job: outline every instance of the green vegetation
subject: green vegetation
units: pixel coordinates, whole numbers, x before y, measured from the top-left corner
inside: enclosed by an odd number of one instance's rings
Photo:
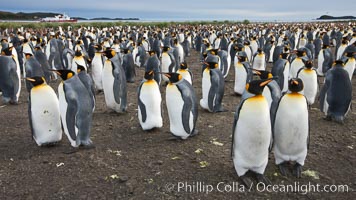
[[[233,24],[237,24],[245,23],[250,21],[246,20],[242,22],[236,21],[230,21],[224,20],[226,21],[201,21],[179,22],[150,22],[130,21],[126,22],[122,21],[114,22],[89,22],[67,23],[59,23],[27,22],[0,22],[0,29],[11,28],[20,28],[20,27],[36,29],[52,28],[56,28],[59,26],[65,27],[70,26],[76,28],[92,26],[100,28],[106,27],[121,26],[147,26],[163,28],[165,27],[176,26],[180,24],[191,25],[189,26],[205,25],[212,24],[210,25],[228,24],[226,25]]]

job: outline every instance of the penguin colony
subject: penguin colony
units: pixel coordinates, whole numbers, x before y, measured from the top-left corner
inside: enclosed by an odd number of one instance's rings
[[[1,97],[4,104],[18,104],[23,78],[28,94],[28,114],[33,140],[40,146],[50,145],[61,141],[64,132],[73,147],[93,148],[94,144],[90,137],[93,114],[95,110],[96,95],[104,95],[107,108],[113,112],[121,114],[131,110],[127,96],[127,84],[137,84],[137,115],[140,126],[145,131],[168,126],[174,138],[183,140],[198,134],[196,126],[198,114],[225,112],[224,103],[225,80],[229,72],[234,74],[233,92],[241,98],[232,120],[232,140],[231,155],[236,172],[246,185],[252,184],[249,174],[254,174],[258,182],[270,183],[264,172],[268,162],[268,156],[272,150],[281,175],[286,176],[287,165],[293,164],[293,175],[300,177],[309,146],[309,110],[312,105],[319,101],[320,112],[325,113],[325,120],[343,123],[351,107],[352,95],[351,81],[355,72],[356,59],[356,29],[353,25],[341,24],[337,26],[312,24],[286,24],[277,26],[261,25],[222,25],[178,26],[163,28],[150,27],[122,26],[106,28],[84,27],[74,30],[70,27],[44,30],[3,30],[1,34],[0,87]],[[198,51],[201,66],[191,66],[186,60],[192,49]],[[189,68],[201,68],[202,86],[192,86],[195,77]],[[169,124],[163,124],[162,113],[162,96],[164,90],[169,120]],[[57,89],[53,89],[49,84],[60,77],[60,82]],[[145,70],[144,77],[136,77],[136,70]],[[201,87],[202,95],[197,97],[194,87]],[[267,70],[267,63],[271,63],[272,69]],[[135,79],[143,80],[139,83],[135,83]],[[320,79],[322,87],[318,88]]]

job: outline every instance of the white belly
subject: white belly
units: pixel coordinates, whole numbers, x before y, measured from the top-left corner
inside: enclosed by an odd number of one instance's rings
[[[261,55],[256,55],[253,61],[253,69],[260,70],[265,70],[266,63],[265,62],[265,55],[263,54]]]
[[[95,85],[96,89],[101,90],[103,90],[102,79],[103,64],[102,60],[101,55],[98,55],[96,53],[93,59],[91,64],[92,66],[91,74],[93,78],[93,81]]]
[[[208,97],[211,85],[210,78],[210,70],[207,68],[206,68],[203,73],[202,84],[202,99],[200,100],[200,104],[202,108],[207,109],[209,109],[208,102]]]
[[[247,74],[245,69],[241,63],[237,63],[237,65],[235,65],[235,77],[234,92],[238,94],[242,95],[243,91],[245,90],[246,84]]]
[[[281,91],[282,93],[288,91],[288,81],[290,77],[289,78],[290,70],[290,64],[287,60],[287,64],[286,62],[284,70],[283,72],[284,80],[283,86],[283,90]]]
[[[347,45],[342,44],[341,46],[340,44],[340,48],[339,46],[337,53],[336,60],[339,60],[342,56],[344,51],[347,46]]]
[[[163,123],[162,121],[161,106],[161,95],[158,84],[154,81],[151,82],[147,84],[142,85],[139,98],[143,103],[145,105],[146,113],[146,120],[144,123],[142,120],[142,116],[141,111],[139,105],[138,108],[138,115],[139,121],[143,130],[149,130],[156,127],[158,128],[162,127]]]
[[[50,86],[38,86],[42,88],[33,88],[31,91],[31,109],[32,125],[34,133],[33,138],[40,147],[43,144],[57,142],[61,140],[62,136],[62,130],[60,117],[59,102],[55,93]]]
[[[120,112],[120,104],[117,104],[115,100],[113,89],[114,85],[114,78],[112,72],[112,64],[110,60],[106,60],[104,66],[102,73],[102,80],[104,95],[106,104],[108,108],[117,111],[115,112]]]
[[[296,78],[297,76],[297,74],[299,70],[300,69],[304,67],[304,63],[303,63],[302,59],[297,57],[298,58],[295,58],[291,64],[290,71],[290,77],[292,78]]]
[[[302,80],[304,85],[304,89],[299,93],[303,94],[306,98],[307,100],[309,105],[311,105],[315,102],[315,98],[317,94],[318,88],[317,75],[315,71],[313,69],[312,72],[305,72],[304,70],[299,73],[298,78],[302,78],[300,79]]]
[[[354,58],[349,58],[348,62],[345,64],[344,69],[348,72],[350,80],[352,80],[353,73],[355,69],[356,62]]]
[[[273,101],[271,93],[271,90],[267,87],[269,86],[265,86],[262,94],[266,99],[267,103],[268,103],[268,107],[271,108],[272,101]]]
[[[77,63],[78,64],[82,66],[87,70],[86,64],[84,58],[82,57],[74,57],[72,61],[72,66],[71,70],[76,74],[77,74],[77,65],[78,67]]]
[[[257,101],[256,100],[252,100],[256,102],[249,102],[247,99],[240,111],[239,119],[238,120],[234,132],[234,143],[233,154],[234,152],[233,160],[236,171],[239,176],[243,175],[249,170],[251,170],[261,174],[263,174],[265,169],[268,162],[269,147],[271,138],[271,125],[268,105],[266,99]]]
[[[317,74],[322,76],[324,75],[322,70],[322,66],[324,61],[324,54],[323,50],[324,49],[320,50],[318,57],[318,63]]]
[[[276,164],[279,164],[285,161],[297,161],[299,164],[304,165],[304,161],[306,157],[307,153],[307,141],[309,129],[308,116],[308,111],[306,102],[303,96],[301,95],[297,97],[288,95],[285,95],[282,99],[277,110],[274,128],[274,153],[276,160]]]
[[[183,79],[187,80],[191,85],[192,83],[192,78],[189,72],[190,71],[184,70],[178,70],[177,73],[181,74],[183,78]]]
[[[273,55],[275,47],[275,45],[272,45],[271,49],[270,50],[269,58],[268,62],[272,63],[273,61]]]

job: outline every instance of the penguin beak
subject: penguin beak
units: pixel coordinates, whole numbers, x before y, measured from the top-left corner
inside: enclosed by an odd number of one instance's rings
[[[266,85],[272,81],[272,79],[269,79],[265,81],[261,83],[260,84],[261,88],[262,87]]]
[[[153,74],[153,70],[151,70],[151,72],[150,70],[148,74],[151,75]]]
[[[33,82],[37,81],[36,80],[31,78],[26,78],[26,80]]]
[[[261,75],[261,72],[257,70],[253,69],[253,70],[257,75]]]
[[[168,78],[171,78],[171,75],[167,73],[161,73]]]
[[[293,82],[295,85],[299,85],[298,81],[294,80]]]

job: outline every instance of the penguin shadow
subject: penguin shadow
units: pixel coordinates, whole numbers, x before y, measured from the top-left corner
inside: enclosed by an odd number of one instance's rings
[[[74,147],[70,146],[69,148],[64,150],[64,151],[61,152],[64,154],[72,154],[85,150],[93,150],[97,147],[93,144],[89,145],[81,145],[78,147]]]
[[[262,174],[259,174],[250,170],[243,174],[245,175],[239,177],[239,180],[249,189],[247,190],[254,191],[255,189],[256,188],[252,186],[256,186],[260,183],[262,183],[267,186],[268,185],[272,185],[272,183],[267,177]],[[255,181],[258,184],[254,184]]]
[[[297,178],[301,178],[302,172],[302,167],[299,163],[295,162],[294,161],[294,165],[293,162],[286,161],[278,165],[277,166],[279,170],[279,173],[284,177],[286,177],[293,176]]]

